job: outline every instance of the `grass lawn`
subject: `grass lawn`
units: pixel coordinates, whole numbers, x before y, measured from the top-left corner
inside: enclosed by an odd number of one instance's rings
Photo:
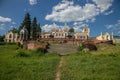
[[[63,61],[62,65],[60,68],[61,77],[60,75],[61,80],[120,80],[120,45],[118,44],[114,46],[112,45],[108,45],[102,44],[104,45],[97,45],[98,49],[97,51],[92,51],[88,53],[84,53],[70,54],[65,56],[61,56],[64,58]],[[29,51],[23,50],[26,54],[26,51],[28,56],[25,56],[21,57],[17,55],[19,51],[19,50],[15,49],[18,47],[15,45],[2,45],[4,46],[0,46],[0,80],[55,80],[56,74],[56,73],[58,69],[60,58],[57,54],[51,54],[41,55],[35,54],[35,51]]]
[[[120,46],[118,45],[114,46],[106,45],[101,45],[97,46],[100,47],[98,51],[94,51],[86,54],[76,54],[72,55],[64,56],[64,60],[65,58],[63,65],[61,69],[61,73],[62,75],[61,80],[120,80]]]
[[[59,62],[59,57],[58,55],[50,54],[52,55],[47,55],[43,56],[33,55],[29,57],[16,57],[16,45],[3,45],[5,46],[0,46],[0,80],[54,80],[55,78],[56,69]]]

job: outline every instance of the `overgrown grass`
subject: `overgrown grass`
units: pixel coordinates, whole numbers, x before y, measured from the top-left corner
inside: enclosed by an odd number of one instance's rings
[[[1,50],[0,55],[0,80],[54,80],[55,78],[56,69],[59,62],[59,56],[54,54],[47,54],[43,56],[33,55],[35,51],[30,51],[20,50],[20,53],[16,48],[18,47],[15,45],[3,45],[5,46],[0,46],[0,52]],[[20,57],[18,57],[17,53],[22,54],[18,56]],[[26,58],[26,54],[27,52],[27,56]],[[36,52],[35,54],[37,54]],[[31,56],[28,56],[29,55]]]
[[[64,57],[65,59],[65,61],[62,68],[61,69],[62,79],[60,80],[120,80],[120,49],[119,51],[120,47],[119,45],[115,45],[117,46],[102,44],[104,45],[98,45],[99,49],[100,50],[96,51],[86,54],[88,53],[84,54],[77,54],[69,55]]]
[[[59,62],[60,58],[56,53],[52,54],[53,53],[47,54],[43,54],[41,53],[41,49],[38,49],[33,51],[29,51],[22,49],[17,49],[17,45],[7,45],[9,44],[0,46],[0,80],[55,80],[55,76]],[[64,56],[62,57],[64,57],[64,61],[61,68],[60,67],[61,75],[61,80],[120,80],[120,46],[119,44],[113,45],[101,44],[103,45],[97,45],[97,51],[92,51],[88,53],[68,54],[70,55]]]

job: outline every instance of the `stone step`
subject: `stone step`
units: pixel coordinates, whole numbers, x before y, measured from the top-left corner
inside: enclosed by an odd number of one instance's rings
[[[77,46],[72,44],[51,44],[49,47],[48,51],[49,53],[56,52],[62,55],[63,55],[71,53],[77,52]]]

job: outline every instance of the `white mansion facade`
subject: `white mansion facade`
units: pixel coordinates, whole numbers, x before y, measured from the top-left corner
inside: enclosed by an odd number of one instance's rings
[[[51,35],[52,34],[54,38],[66,38],[67,37],[69,33],[69,29],[68,29],[66,24],[62,29],[61,27],[57,28],[54,27],[54,24],[53,27],[51,31],[52,31]]]
[[[47,33],[43,32],[39,34],[41,37],[42,38],[59,38],[57,39],[62,38],[69,38],[70,35],[71,37],[71,34],[67,25],[65,23],[64,27],[55,27],[54,23],[53,26],[53,27],[49,33]],[[24,26],[23,29],[21,29],[19,34],[14,32],[10,31],[5,34],[5,37],[4,41],[7,42],[21,42],[29,40],[28,39],[27,35],[28,37],[28,32],[26,28]],[[87,40],[90,36],[90,29],[89,28],[85,26],[82,30],[81,32],[76,32],[72,33],[72,39],[73,38],[79,40]],[[113,33],[112,35],[108,33],[104,34],[100,33],[102,34],[97,37],[96,36],[96,40],[104,41],[113,40],[114,38],[113,37]]]
[[[10,31],[6,33],[4,41],[7,42],[18,42],[18,36],[19,38],[18,34],[11,31]]]
[[[82,32],[75,33],[74,35],[75,39],[86,40],[89,38],[90,34],[90,29],[86,27],[87,28],[83,28]]]
[[[41,38],[50,38],[51,35],[53,38],[68,38],[68,37],[70,34],[68,26],[65,24],[63,28],[59,27],[55,27],[53,23],[53,28],[52,28],[50,33],[43,33],[41,34]],[[84,40],[89,38],[90,33],[90,29],[87,27],[83,28],[84,29],[80,32],[75,33],[75,31],[72,36],[73,37],[75,38],[73,39],[79,39]]]

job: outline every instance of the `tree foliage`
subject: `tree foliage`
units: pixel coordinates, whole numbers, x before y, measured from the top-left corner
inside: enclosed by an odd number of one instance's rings
[[[4,34],[2,37],[0,34],[0,42],[3,42],[5,37]]]
[[[25,25],[26,30],[27,28],[28,34],[28,40],[30,38],[31,28],[31,20],[30,15],[31,14],[27,13],[26,12],[25,17],[22,23],[21,24],[20,29],[19,27],[19,32]]]
[[[36,39],[37,31],[37,21],[35,16],[34,18],[31,25],[31,35],[33,39]]]
[[[12,31],[14,33],[18,33],[18,30],[15,28],[14,28],[9,31]]]
[[[72,28],[70,28],[69,31],[70,33],[74,33],[74,29]]]
[[[41,30],[40,24],[37,24],[37,18],[35,16],[32,22],[31,26],[32,30],[31,28],[32,36],[33,39],[39,38],[39,37]]]
[[[30,14],[28,13],[26,13],[24,19],[19,28],[19,33],[21,29],[25,26],[26,30],[27,28],[28,34],[28,39],[33,38],[31,39],[35,39],[39,37],[41,31],[40,24],[37,23],[37,18],[35,16],[31,22]]]
[[[72,27],[71,29],[70,27],[69,32],[68,38],[72,38],[74,33],[74,29]]]

